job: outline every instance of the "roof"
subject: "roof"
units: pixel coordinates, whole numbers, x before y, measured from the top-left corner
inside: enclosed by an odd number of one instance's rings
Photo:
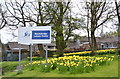
[[[118,42],[118,37],[107,37],[106,38],[102,38],[97,42]]]
[[[79,48],[81,46],[75,41],[69,41],[67,46],[70,48]]]
[[[19,45],[18,42],[8,42],[8,44],[10,48],[7,48],[7,44],[6,47],[7,50],[13,49],[11,50],[18,50],[19,49]],[[36,44],[32,45],[32,47],[33,51],[37,51],[38,50],[38,46],[39,45]],[[24,49],[29,50],[29,45],[25,45],[21,44],[21,48]],[[56,44],[52,43],[51,44],[47,44],[47,46],[56,46]]]
[[[18,42],[8,42],[8,44],[12,50],[14,48],[19,48],[19,46]],[[22,45],[21,43],[21,48],[29,49],[29,46],[27,45]]]
[[[118,37],[117,36],[115,37],[96,37],[96,41],[99,42],[118,42]],[[88,42],[88,37],[83,37],[79,40],[82,42]]]
[[[83,42],[88,42],[88,37],[84,37],[86,36],[82,37],[81,37],[80,41]],[[101,38],[102,37],[96,37],[96,39],[98,42]]]

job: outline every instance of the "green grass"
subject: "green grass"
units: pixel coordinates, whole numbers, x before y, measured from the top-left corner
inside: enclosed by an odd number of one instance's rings
[[[0,62],[0,66],[1,65],[4,72],[8,72],[12,71],[16,69],[18,65],[18,61],[3,61],[5,62]],[[20,65],[25,64],[29,63],[29,61],[28,61],[24,60],[20,62],[22,64]]]
[[[6,74],[2,76],[5,77],[118,77],[118,60],[114,60],[113,63],[112,61],[110,65],[106,65],[97,67],[96,71],[94,72],[79,74],[70,74],[68,73],[60,74],[55,71],[52,71],[48,73],[43,73],[36,70],[31,71],[27,70],[23,70],[23,73],[18,75],[17,76],[17,72],[10,72],[4,73]]]
[[[120,58],[118,61],[118,71],[119,73],[118,72],[119,79],[120,79]]]

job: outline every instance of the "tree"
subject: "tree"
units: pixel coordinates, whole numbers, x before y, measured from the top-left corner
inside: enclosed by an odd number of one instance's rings
[[[106,33],[101,35],[102,38],[107,37],[105,38],[110,37],[114,37],[118,36],[118,31],[109,31],[111,32],[106,32]]]
[[[16,0],[14,1],[16,2],[12,2],[8,3],[10,2],[5,2],[6,7],[8,12],[10,15],[6,18],[8,22],[6,22],[11,24],[8,24],[9,27],[12,26],[12,29],[14,25],[17,29],[19,26],[25,27],[30,26],[30,27],[34,25],[41,26],[45,26],[49,25],[52,21],[51,16],[46,6],[45,7],[45,2],[37,2],[38,3],[36,6],[36,2],[27,2],[25,0],[21,3]],[[40,52],[40,55],[43,57],[45,57],[45,53],[43,47],[43,45],[42,44],[38,44],[38,48]]]
[[[72,10],[71,12],[71,5],[72,7],[71,2],[55,2],[54,4],[55,6],[52,10],[53,14],[52,12],[53,16],[53,27],[54,25],[53,29],[55,32],[55,37],[56,41],[57,51],[59,55],[59,56],[63,56],[63,52],[64,54],[63,50],[68,46],[66,44],[70,37],[74,36],[73,30],[78,29],[80,29],[78,28],[82,25],[79,23],[83,21],[81,19],[77,20],[79,19],[73,17],[71,14]]]
[[[59,54],[59,56],[63,56],[63,51],[65,47],[66,49],[66,41],[64,40],[63,27],[63,21],[65,14],[69,8],[69,6],[70,2],[65,3],[63,2],[56,2],[56,9],[55,9],[52,11],[56,14],[53,15],[53,25],[56,27],[52,28],[55,30],[56,34],[55,38],[56,40],[57,51]],[[55,10],[56,10],[56,11],[55,12]]]
[[[90,2],[86,2],[86,4],[85,4],[88,10],[87,18],[88,16],[87,24],[87,29],[86,27],[88,34],[88,36],[90,39],[89,38],[92,54],[96,49],[97,51],[97,44],[95,36],[95,31],[104,24],[114,17],[114,9],[113,11],[111,7],[110,7],[112,3],[108,2],[108,4],[106,1],[102,2],[97,2],[97,0],[91,0]],[[90,32],[90,37],[89,34],[89,30]],[[89,25],[88,22],[90,23]],[[90,25],[90,28],[89,26]]]
[[[56,43],[59,54],[59,56],[61,56],[63,55],[63,51],[65,47],[66,49],[66,43],[69,38],[69,37],[73,36],[73,32],[72,31],[79,28],[75,17],[74,19],[71,14],[70,2],[48,2],[50,3],[46,2],[37,2],[37,4],[36,6],[36,2],[26,2],[25,0],[21,3],[19,3],[19,2],[15,0],[14,4],[13,2],[10,3],[6,2],[5,4],[7,8],[7,12],[9,13],[9,16],[7,16],[6,20],[10,22],[7,22],[9,26],[13,26],[18,27],[21,25],[21,26],[26,27],[29,25],[30,26],[31,26],[33,22],[34,25],[40,26],[44,26],[51,25],[54,32],[54,36],[56,40]],[[45,57],[45,55],[44,51],[43,46],[42,44],[38,44],[38,47],[41,53],[41,56],[44,57]],[[12,10],[9,9],[11,6]]]
[[[116,9],[118,20],[118,52],[120,55],[120,10],[119,12],[120,8],[120,4],[118,4],[116,0],[115,1]],[[120,2],[119,1],[119,3],[120,3]]]
[[[46,26],[51,24],[52,23],[52,19],[50,14],[50,10],[49,12],[47,6],[42,6],[42,2],[38,2],[38,8],[39,6],[38,11],[38,19],[39,19],[37,23],[36,21],[37,26]],[[44,58],[45,56],[44,47],[43,49],[43,44],[38,44],[38,47],[42,57]],[[44,5],[46,4],[45,2]],[[40,19],[40,23],[39,21]],[[46,10],[46,8],[47,8],[47,9]],[[45,12],[47,13],[44,13]],[[47,21],[49,22],[46,22]]]

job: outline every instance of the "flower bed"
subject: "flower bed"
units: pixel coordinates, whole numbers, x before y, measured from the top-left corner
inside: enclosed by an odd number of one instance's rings
[[[44,59],[41,57],[39,57],[35,56],[37,57],[32,57],[33,62],[34,61],[38,61],[39,59],[39,61]],[[30,57],[27,57],[27,60],[30,61]]]
[[[35,61],[32,63],[33,67],[32,69],[36,68],[37,66],[37,70],[41,71],[42,72],[48,72],[52,70],[55,70],[59,72],[59,73],[63,73],[68,71],[69,72],[72,74],[81,73],[88,73],[92,71],[95,71],[96,67],[99,66],[107,64],[109,64],[112,60],[113,62],[114,56],[101,56],[103,57],[97,56],[99,57],[94,56],[90,57],[92,56],[77,56],[73,55],[75,56],[67,56],[56,58],[54,58],[48,59],[48,65],[46,65],[46,61],[45,60],[39,61]],[[28,66],[30,66],[30,62],[29,64],[23,66],[27,66],[27,68],[29,68]]]
[[[105,50],[98,50],[94,52],[98,55],[100,55],[111,54],[115,54],[116,53],[116,49],[107,49]],[[92,51],[82,51],[84,52],[79,52],[69,53],[65,53],[64,56],[70,56],[74,55],[85,56],[89,56],[91,52]]]

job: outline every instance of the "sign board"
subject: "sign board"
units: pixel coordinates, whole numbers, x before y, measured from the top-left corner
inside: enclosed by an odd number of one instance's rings
[[[42,26],[38,27],[33,27],[32,30],[32,37],[31,35],[32,43],[35,44],[46,44],[51,43],[51,26]]]
[[[50,39],[50,31],[48,30],[45,30],[41,31],[32,31],[32,39]]]
[[[18,43],[20,44],[24,44],[28,45],[33,44],[46,44],[51,43],[51,26],[38,26],[36,27],[20,27],[18,30]]]
[[[31,36],[31,29],[33,28],[29,27],[19,27],[18,30],[18,43],[21,44],[30,45],[31,41],[31,38],[30,40]]]

